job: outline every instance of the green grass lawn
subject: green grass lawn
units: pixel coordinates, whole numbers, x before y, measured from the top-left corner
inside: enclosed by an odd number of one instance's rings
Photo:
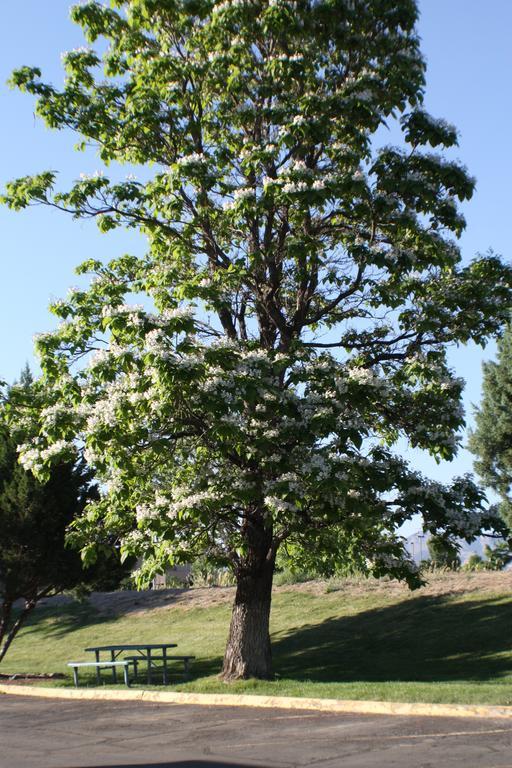
[[[272,614],[272,638],[276,680],[271,682],[250,681],[227,685],[217,680],[228,627],[230,608],[228,603],[203,607],[177,607],[133,612],[127,611],[107,617],[87,603],[39,608],[14,643],[0,667],[0,672],[67,672],[66,661],[87,658],[83,651],[86,646],[105,643],[175,641],[179,644],[178,653],[194,654],[193,679],[185,684],[177,677],[169,688],[186,691],[221,692],[405,701],[512,704],[512,595],[500,581],[498,590],[477,590],[439,594],[423,591],[410,594],[390,589],[343,590],[313,594],[298,590],[280,591],[274,595]],[[84,683],[95,681],[92,674],[80,673]],[[71,674],[65,680],[51,684],[72,685]]]

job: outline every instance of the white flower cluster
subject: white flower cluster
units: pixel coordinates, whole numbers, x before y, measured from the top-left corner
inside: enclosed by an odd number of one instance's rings
[[[446,511],[446,525],[454,528],[457,533],[461,538],[470,539],[479,534],[482,530],[483,525],[484,513],[474,510],[462,510],[455,508],[448,508]],[[489,517],[489,513],[485,513],[485,518]]]
[[[168,498],[157,491],[155,495],[152,503],[141,503],[136,506],[136,518],[138,523],[160,517],[164,513],[170,508],[171,504]]]
[[[37,333],[33,335],[33,341],[35,344],[39,343],[43,343],[48,341],[52,338],[54,334],[51,332],[40,332],[42,333]]]
[[[443,508],[445,501],[444,492],[444,487],[442,484],[432,480],[425,480],[422,485],[413,486],[407,489],[407,497],[417,498],[419,501],[425,500],[430,501]]]
[[[212,494],[210,491],[202,491],[204,492],[199,492],[185,496],[170,504],[168,511],[168,516],[172,518],[176,517],[180,512],[184,510],[197,508],[203,506],[206,502],[219,501]]]
[[[130,546],[135,546],[135,547],[143,545],[146,543],[146,537],[142,530],[133,530],[125,536],[123,540],[123,544]],[[136,570],[135,574],[138,572]]]
[[[275,496],[266,496],[264,500],[267,507],[272,511],[279,514],[279,513],[294,512],[296,511],[296,504]]]
[[[376,374],[374,370],[358,367],[352,367],[347,369],[347,376],[349,380],[358,384],[375,388],[381,390],[387,389],[387,382]]]
[[[425,440],[428,439],[429,443],[433,443],[447,448],[451,451],[455,451],[460,443],[461,436],[453,433],[449,427],[448,431],[434,430],[430,425],[426,425],[421,423],[416,423],[410,434],[415,436],[417,438]]]
[[[65,62],[68,57],[78,54],[88,54],[93,52],[92,48],[85,46],[81,46],[70,50],[64,51],[60,54],[61,61]]]
[[[90,369],[93,369],[99,367],[108,362],[111,358],[111,354],[109,350],[103,349],[99,349],[94,352],[91,356],[88,364]]]
[[[73,448],[73,444],[64,440],[59,440],[45,447],[34,443],[17,446],[20,462],[24,469],[28,471],[38,472],[42,470],[45,463],[54,456],[57,456]]]
[[[166,342],[164,332],[160,329],[153,329],[147,333],[145,337],[145,350],[148,352],[158,356],[162,359],[168,359],[174,356],[169,350]]]
[[[416,501],[420,505],[424,503],[434,503],[444,514],[444,526],[453,528],[457,535],[463,538],[470,538],[476,535],[481,531],[484,517],[488,517],[489,513],[477,509],[471,510],[464,507],[465,500],[463,490],[456,492],[452,489],[446,489],[442,484],[432,480],[425,480],[422,485],[410,487],[407,491],[406,498]]]
[[[202,165],[207,164],[208,160],[207,156],[202,153],[191,153],[191,154],[183,156],[177,160],[177,164],[182,167]]]
[[[299,159],[292,160],[288,166],[281,166],[278,172],[278,175],[287,174],[291,172],[309,176],[313,174],[313,170],[307,166],[303,160]]]
[[[255,190],[251,188],[239,188],[234,192],[234,196],[235,200],[242,200],[254,197],[255,195]]]
[[[288,472],[282,474],[279,478],[279,483],[286,483],[289,492],[297,494],[301,493],[303,489],[302,483],[298,473],[296,472]]]
[[[208,370],[208,376],[203,386],[203,390],[207,392],[212,392],[218,389],[235,389],[236,384],[230,372],[220,367],[212,366]]]
[[[324,169],[317,169],[315,173],[322,174],[314,178],[315,170],[308,168],[301,160],[295,160],[287,166],[283,166],[279,169],[277,178],[272,178],[266,175],[262,179],[262,184],[264,191],[269,187],[278,187],[285,193],[298,193],[305,192],[309,190],[322,191],[337,183],[346,176],[337,172],[329,172]],[[352,181],[364,181],[365,177],[364,172],[357,170],[351,175]],[[298,179],[289,177],[298,175],[302,177]]]
[[[105,489],[108,494],[115,494],[123,490],[124,485],[122,472],[116,467],[110,467],[108,478],[105,483]]]
[[[421,114],[424,119],[432,128],[454,133],[457,134],[457,130],[455,126],[444,119],[439,118],[435,118],[428,113],[427,111],[423,110],[419,110]]]
[[[194,313],[193,307],[189,306],[185,307],[167,308],[159,314],[146,313],[146,320],[153,325],[157,327],[164,328],[172,321],[178,319],[189,319],[193,317]]]
[[[465,384],[465,380],[461,377],[456,377],[444,376],[437,380],[439,381],[441,391],[446,392],[450,392],[455,389],[458,392],[464,388]],[[458,415],[463,415],[462,407],[460,403],[457,402],[457,404],[461,409]]]
[[[131,372],[120,377],[116,380],[105,384],[102,397],[95,402],[85,406],[81,414],[85,420],[85,429],[86,437],[94,435],[97,431],[107,427],[113,428],[118,426],[122,416],[128,407],[137,407],[142,406],[144,410],[148,409],[152,414],[160,403],[155,386],[149,386],[147,379],[142,379],[137,372]]]
[[[228,210],[236,207],[239,202],[243,202],[245,200],[255,199],[256,195],[254,188],[244,187],[246,188],[238,188],[234,193],[234,201],[227,201],[223,203],[223,209]]]
[[[96,467],[101,461],[101,457],[97,450],[88,445],[84,450],[84,458],[87,463],[90,467]]]
[[[367,103],[373,100],[375,97],[373,93],[367,89],[359,92],[355,91],[350,95],[355,97],[359,100]]]
[[[278,61],[286,63],[289,62],[296,62],[304,60],[304,55],[300,53],[296,53],[291,55],[285,54],[275,54],[268,57],[266,61]]]
[[[282,187],[283,192],[288,193],[299,193],[308,191],[309,185],[304,181],[298,181],[294,182],[289,182],[285,183]]]
[[[222,0],[222,2],[216,4],[213,9],[213,13],[220,13],[220,12],[238,7],[245,7],[245,0]]]
[[[102,308],[102,318],[112,318],[117,316],[126,315],[131,315],[139,313],[144,312],[144,307],[140,304],[129,305],[131,304],[123,304],[115,306],[107,305]]]
[[[220,416],[219,420],[222,424],[239,428],[243,427],[244,423],[241,415],[236,413],[228,413]]]
[[[389,571],[405,569],[414,574],[418,572],[418,565],[404,553],[403,558],[389,553],[381,552],[376,556],[373,564],[378,567],[383,568]]]
[[[80,173],[80,179],[83,180],[92,180],[102,178],[104,178],[104,172],[101,170],[96,170],[91,174],[83,173],[85,172]]]
[[[318,453],[314,453],[306,458],[302,464],[301,468],[302,472],[314,474],[321,479],[328,477],[331,472],[331,465],[324,455]]]
[[[48,406],[42,410],[40,416],[45,428],[47,428],[55,425],[61,416],[69,413],[69,409],[64,404],[60,403],[55,403],[55,404]]]

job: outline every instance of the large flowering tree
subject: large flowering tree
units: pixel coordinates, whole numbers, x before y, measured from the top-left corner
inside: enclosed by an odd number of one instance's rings
[[[423,110],[424,68],[415,28],[417,8],[412,0],[114,0],[107,7],[95,1],[75,6],[70,13],[102,55],[87,47],[62,55],[67,75],[62,91],[41,81],[38,69],[22,68],[13,74],[14,85],[37,96],[37,112],[51,128],[71,128],[96,147],[103,162],[146,166],[143,181],[99,174],[79,179],[69,192],[55,191],[55,174],[44,173],[10,182],[4,199],[13,209],[39,203],[67,211],[79,218],[96,218],[102,231],[124,226],[143,232],[149,245],[144,259],[125,255],[109,263],[90,260],[79,271],[95,273],[88,290],[76,290],[52,307],[62,324],[36,341],[52,394],[41,414],[41,433],[22,453],[23,464],[42,474],[53,458],[81,446],[103,482],[104,498],[90,505],[78,528],[87,555],[98,522],[122,537],[124,552],[143,557],[142,577],[201,552],[234,570],[237,588],[223,670],[224,678],[271,675],[269,618],[275,557],[282,544],[333,563],[351,557],[370,573],[419,581],[396,530],[418,512],[429,532],[471,539],[498,524],[485,508],[482,493],[465,477],[448,487],[425,479],[391,451],[399,436],[439,458],[450,459],[456,451],[463,420],[460,399],[462,384],[446,365],[446,346],[472,339],[481,344],[504,324],[511,298],[511,272],[492,255],[463,266],[455,239],[465,226],[457,204],[473,195],[474,182],[460,164],[432,151],[457,145],[456,129]],[[402,128],[402,146],[378,148],[376,133],[389,120]]]

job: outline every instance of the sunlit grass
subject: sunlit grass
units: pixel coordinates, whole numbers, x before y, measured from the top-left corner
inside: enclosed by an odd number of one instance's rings
[[[229,604],[198,608],[177,607],[104,616],[87,604],[42,608],[35,613],[31,623],[23,629],[0,667],[0,672],[67,672],[66,661],[87,658],[83,648],[95,644],[166,641],[179,643],[178,653],[195,655],[192,681],[184,683],[177,667],[169,688],[186,691],[251,693],[255,694],[405,701],[512,704],[512,652],[509,645],[512,626],[512,594],[475,591],[457,594],[431,595],[419,592],[411,596],[370,590],[354,595],[338,592],[312,594],[291,590],[275,594],[272,615],[272,636],[276,680],[269,682],[254,680],[227,685],[218,679],[230,615]],[[93,684],[94,674],[82,674],[83,682]],[[71,674],[63,681],[51,684],[72,685]],[[110,673],[103,672],[106,684]]]

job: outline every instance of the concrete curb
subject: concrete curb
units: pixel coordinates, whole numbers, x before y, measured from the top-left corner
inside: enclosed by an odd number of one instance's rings
[[[214,706],[240,706],[249,707],[316,711],[330,713],[342,713],[439,717],[512,718],[512,706],[463,705],[366,701],[288,697],[268,697],[255,695],[211,694],[139,690],[115,690],[71,689],[0,684],[0,694],[77,700],[138,701],[168,704]]]

